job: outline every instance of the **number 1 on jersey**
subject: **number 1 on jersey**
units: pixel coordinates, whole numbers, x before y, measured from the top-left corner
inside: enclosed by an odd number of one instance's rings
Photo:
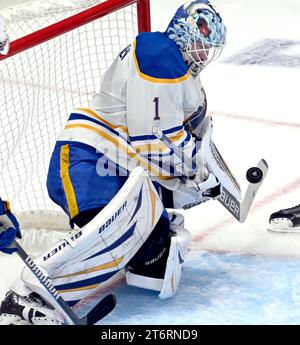
[[[160,120],[159,113],[159,98],[157,97],[155,97],[153,101],[155,104],[155,115],[154,120]]]

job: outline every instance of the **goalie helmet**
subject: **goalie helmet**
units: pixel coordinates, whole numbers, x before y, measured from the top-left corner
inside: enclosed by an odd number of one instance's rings
[[[196,75],[199,72],[212,61],[219,57],[226,42],[226,28],[220,15],[208,0],[194,0],[183,4],[177,11],[175,15],[172,19],[166,31],[167,36],[174,41],[179,47],[187,63],[192,67],[192,71],[196,71]]]

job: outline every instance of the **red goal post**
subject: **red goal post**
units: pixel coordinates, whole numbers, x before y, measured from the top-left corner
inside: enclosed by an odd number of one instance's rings
[[[122,49],[132,42],[139,32],[150,31],[150,0],[40,0],[26,4],[1,10],[1,14],[6,20],[8,33],[11,39],[10,54],[0,57],[0,110],[0,194],[2,198],[10,200],[13,211],[17,213],[23,227],[41,227],[58,229],[68,224],[65,214],[61,219],[61,211],[48,196],[46,185],[47,173],[49,162],[56,138],[62,129],[70,111],[76,107],[87,106],[92,96],[100,86],[100,78],[113,60]]]
[[[59,22],[46,27],[26,36],[13,41],[10,46],[10,52],[6,55],[0,55],[0,60],[8,58],[25,50],[33,47],[46,41],[70,31],[90,22],[98,19],[123,8],[137,3],[138,32],[145,32],[151,30],[150,9],[150,0],[107,0],[107,1],[65,19]]]

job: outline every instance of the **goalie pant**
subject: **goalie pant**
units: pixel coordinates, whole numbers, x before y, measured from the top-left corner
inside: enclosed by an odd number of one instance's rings
[[[163,206],[155,189],[143,169],[137,167],[130,175],[114,200],[87,224],[79,229],[75,230],[62,241],[35,260],[38,265],[48,274],[53,284],[62,296],[72,306],[93,292],[99,285],[104,287],[109,284],[119,271],[126,266],[130,275],[129,284],[146,288],[150,288],[161,291],[160,298],[171,297],[176,291],[180,279],[182,262],[185,252],[182,248],[186,248],[190,238],[185,235],[185,245],[180,244],[174,235],[171,240],[167,235],[168,242],[157,243],[157,239],[152,241],[151,235],[158,229],[165,229],[166,219],[160,215],[165,214]],[[44,289],[32,275],[28,269],[24,269],[20,279],[12,286],[12,290],[21,295],[25,295],[32,291],[42,296],[51,305],[51,301]],[[149,240],[151,249],[158,247],[162,244],[167,249],[163,250],[165,255],[153,257],[145,263],[144,257],[145,249]],[[156,272],[155,277],[147,275],[142,285],[139,273],[148,273],[141,269],[151,267],[157,264],[162,268],[157,272],[151,268],[151,273]],[[171,268],[165,271],[167,264],[167,259]],[[169,243],[173,243],[172,248],[169,253]],[[177,223],[177,228],[182,228],[182,224]],[[172,217],[172,224],[176,217]],[[180,249],[180,256],[177,254]],[[138,261],[143,258],[142,262]]]

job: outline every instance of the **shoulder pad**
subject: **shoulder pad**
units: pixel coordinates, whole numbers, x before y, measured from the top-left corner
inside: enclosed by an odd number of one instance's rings
[[[162,33],[158,32],[152,32],[148,33],[142,33],[136,37],[134,55],[137,69],[141,77],[150,81],[156,82],[175,83],[181,82],[189,77],[190,73],[188,65],[186,64],[176,43],[171,40]]]

